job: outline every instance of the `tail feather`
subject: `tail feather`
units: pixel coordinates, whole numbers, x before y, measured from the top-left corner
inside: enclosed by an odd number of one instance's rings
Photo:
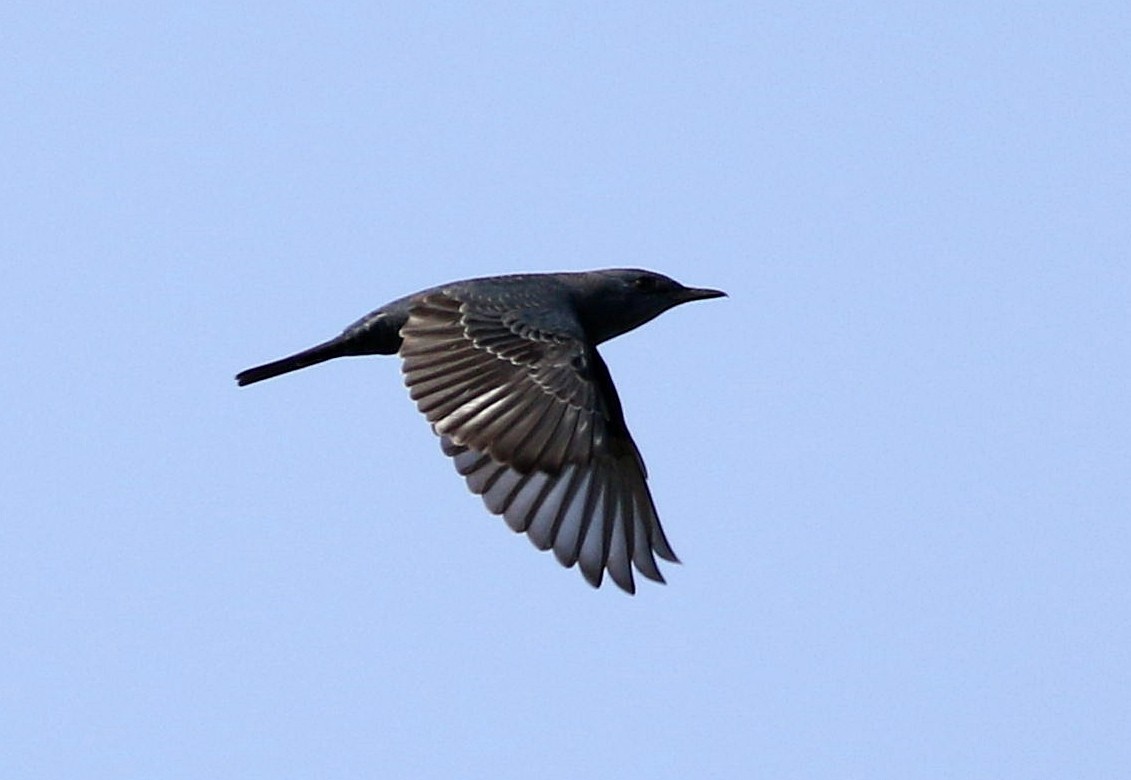
[[[353,353],[350,349],[348,340],[341,335],[321,344],[287,357],[245,370],[235,376],[239,387],[254,383]]]

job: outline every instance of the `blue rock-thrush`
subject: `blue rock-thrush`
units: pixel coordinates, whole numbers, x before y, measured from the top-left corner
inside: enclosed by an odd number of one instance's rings
[[[235,377],[242,386],[342,356],[400,354],[409,394],[441,440],[442,449],[491,512],[503,516],[514,532],[524,532],[540,550],[551,549],[564,567],[577,564],[588,583],[598,588],[606,569],[619,588],[635,593],[632,569],[657,582],[664,582],[653,553],[670,562],[679,562],[662,530],[647,484],[644,462],[629,432],[610,373],[595,346],[643,324],[681,303],[725,296],[719,290],[686,287],[665,276],[648,271],[624,269],[573,273],[523,274],[465,280],[431,288],[391,302],[350,325],[339,336],[295,355],[241,372]]]

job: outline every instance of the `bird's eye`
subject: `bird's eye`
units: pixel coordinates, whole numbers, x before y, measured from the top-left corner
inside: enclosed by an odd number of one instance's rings
[[[635,289],[642,292],[654,292],[658,287],[658,281],[656,277],[652,276],[639,276],[633,282]]]

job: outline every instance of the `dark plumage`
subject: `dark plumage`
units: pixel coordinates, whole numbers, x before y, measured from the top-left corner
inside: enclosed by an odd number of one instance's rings
[[[239,373],[237,383],[246,385],[341,356],[400,353],[409,394],[440,437],[442,447],[473,492],[482,496],[490,512],[503,515],[511,529],[525,533],[539,549],[551,549],[564,566],[578,565],[589,584],[600,586],[605,569],[620,588],[635,593],[632,568],[653,581],[664,582],[653,555],[678,563],[663,531],[647,486],[645,465],[627,428],[616,389],[596,345],[637,327],[680,303],[724,296],[722,291],[685,287],[663,275],[641,270],[606,270],[593,272],[513,275],[453,282],[393,301],[360,319],[335,338],[295,355]]]

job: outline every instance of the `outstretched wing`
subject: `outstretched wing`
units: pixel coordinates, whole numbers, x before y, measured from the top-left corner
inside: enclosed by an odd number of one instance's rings
[[[442,446],[474,493],[482,495],[489,510],[502,515],[515,532],[524,532],[539,549],[552,549],[563,566],[579,565],[587,581],[599,587],[605,569],[622,589],[634,593],[632,565],[644,576],[662,582],[653,553],[669,561],[678,561],[663,533],[647,485],[643,462],[630,436],[608,370],[596,350],[586,344],[579,329],[563,325],[539,328],[501,304],[460,300],[454,292],[434,293],[415,303],[401,331],[403,370],[410,394],[442,440]]]

